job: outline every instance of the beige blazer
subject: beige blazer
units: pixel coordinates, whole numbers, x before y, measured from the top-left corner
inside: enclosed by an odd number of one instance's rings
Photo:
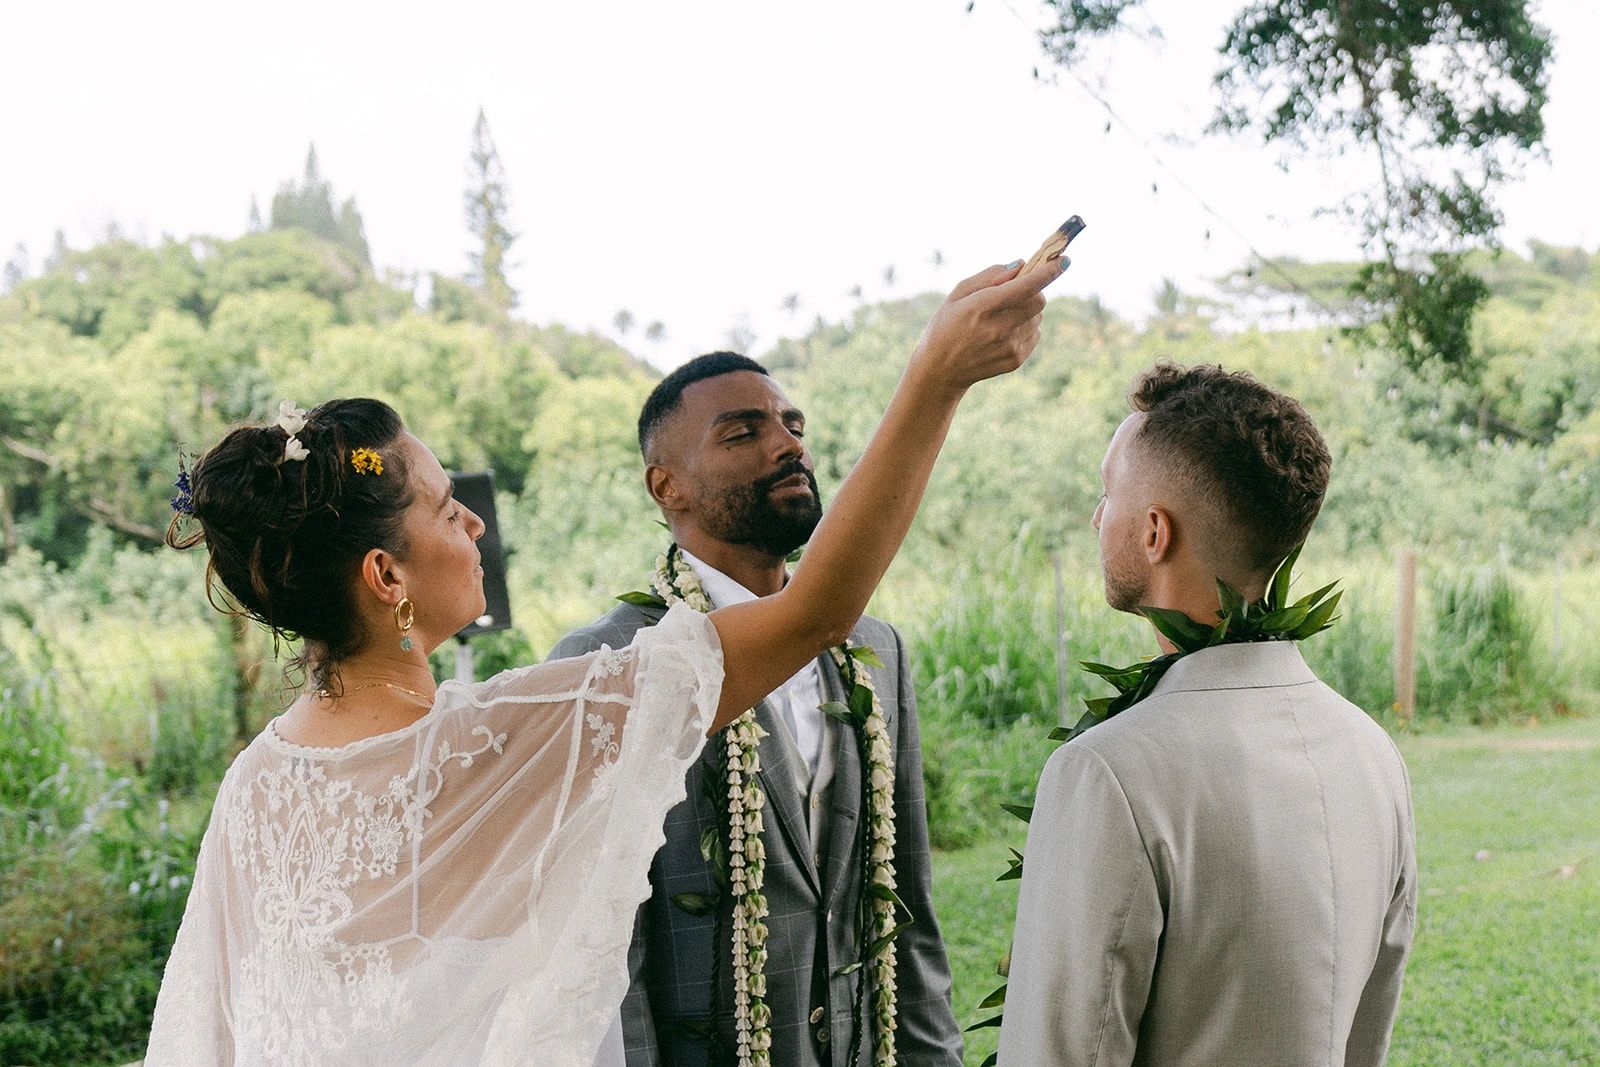
[[[1416,889],[1414,826],[1406,768],[1387,734],[1367,715],[1316,679],[1293,644],[1280,642],[1213,647],[1178,660],[1148,699],[1057,749],[1043,770],[1028,838],[999,1054],[1000,1066],[1149,1064],[1164,1067],[1281,1067],[1383,1063],[1415,923]]]

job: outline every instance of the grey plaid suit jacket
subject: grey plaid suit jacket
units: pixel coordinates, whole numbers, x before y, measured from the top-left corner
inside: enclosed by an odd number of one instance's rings
[[[761,746],[767,853],[765,892],[769,903],[767,980],[775,1067],[845,1067],[851,1034],[851,1014],[864,969],[839,977],[834,972],[857,960],[860,902],[861,763],[853,731],[838,729],[829,829],[823,853],[814,856],[793,761],[799,758],[781,739],[773,711],[763,702],[756,715],[770,736]],[[715,818],[701,791],[704,759],[688,773],[686,800],[668,814],[665,842],[651,866],[652,897],[640,908],[630,951],[631,985],[621,1010],[627,1067],[711,1067],[707,1039],[698,1031],[711,1022],[724,1036],[719,1048],[731,1052],[732,990],[728,923],[713,957],[713,918],[691,915],[671,903],[677,893],[713,893],[716,885],[700,851],[700,834]],[[895,805],[898,891],[916,920],[897,940],[897,1047],[903,1064],[959,1067],[963,1043],[952,1011],[949,967],[933,906],[921,755],[914,694],[902,639],[892,626],[864,616],[851,635],[852,644],[870,644],[886,666],[869,669],[883,707],[896,758]],[[630,643],[636,631],[662,617],[658,609],[621,604],[599,620],[566,636],[550,653],[551,660]],[[827,699],[842,699],[843,683],[829,656],[820,659]],[[858,1066],[871,1063],[871,1029],[866,1028]],[[710,1018],[712,974],[718,978],[716,1018]],[[870,1027],[870,989],[862,1004],[862,1026]]]

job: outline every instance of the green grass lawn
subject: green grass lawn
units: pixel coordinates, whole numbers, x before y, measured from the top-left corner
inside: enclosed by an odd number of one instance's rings
[[[1399,739],[1412,776],[1417,821],[1421,893],[1418,928],[1389,1063],[1399,1065],[1558,1065],[1600,1063],[1600,717],[1526,726],[1454,730]],[[1021,847],[1026,827],[1002,815],[1017,828],[991,842],[934,857],[934,890],[954,973],[957,1018],[966,1026],[990,1014],[976,1006],[1000,982],[994,967],[1010,938],[1017,884],[993,881],[1005,867],[1006,845]],[[967,1063],[976,1065],[994,1048],[997,1030],[969,1033]]]

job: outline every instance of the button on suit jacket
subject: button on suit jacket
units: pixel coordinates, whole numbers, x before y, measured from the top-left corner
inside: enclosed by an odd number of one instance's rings
[[[774,1067],[845,1067],[856,990],[866,971],[834,974],[857,959],[862,858],[861,761],[853,729],[830,730],[833,764],[826,829],[815,848],[803,804],[801,757],[770,707],[764,703],[755,712],[768,735],[760,747],[767,863],[764,890],[769,905],[767,977]],[[666,839],[651,868],[652,895],[639,912],[630,953],[631,985],[621,1012],[627,1067],[701,1067],[711,1063],[702,1029],[710,1022],[722,1031],[724,1053],[731,1051],[732,1020],[731,945],[727,921],[714,958],[712,917],[691,915],[671,902],[680,893],[714,894],[716,886],[700,850],[700,834],[715,821],[700,782],[709,761],[704,757],[688,775],[687,799],[667,816]],[[933,908],[920,742],[909,669],[900,635],[886,623],[863,616],[851,636],[851,645],[870,644],[886,665],[869,669],[885,714],[895,760],[896,868],[900,894],[916,920],[897,940],[898,1060],[919,1067],[960,1067],[962,1044],[951,1006],[949,966]],[[556,659],[629,643],[637,630],[660,619],[658,609],[621,604],[596,622],[566,636],[549,655]],[[830,655],[819,658],[827,699],[843,699],[843,683]],[[857,1066],[869,1064],[873,1044],[866,1029]],[[870,1027],[871,993],[863,1000],[862,1025]],[[713,972],[718,975],[716,1018],[711,1017]]]
[[[1292,643],[1226,645],[1188,655],[1174,664],[1149,698],[1059,748],[1045,765],[1029,830],[1000,1048],[1000,1066],[1157,1064],[1167,1067],[1264,1067],[1380,1064],[1385,1057],[1414,926],[1417,894],[1412,810],[1405,766],[1387,734],[1369,717],[1315,678]]]

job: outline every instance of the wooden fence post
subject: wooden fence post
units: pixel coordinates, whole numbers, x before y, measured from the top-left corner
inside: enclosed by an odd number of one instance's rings
[[[1552,635],[1552,657],[1559,665],[1562,649],[1562,628],[1563,558],[1557,553],[1554,564]]]
[[[1409,721],[1415,713],[1416,693],[1416,664],[1415,625],[1417,557],[1415,551],[1405,550],[1399,556],[1396,632],[1394,668],[1395,710],[1401,719]]]

